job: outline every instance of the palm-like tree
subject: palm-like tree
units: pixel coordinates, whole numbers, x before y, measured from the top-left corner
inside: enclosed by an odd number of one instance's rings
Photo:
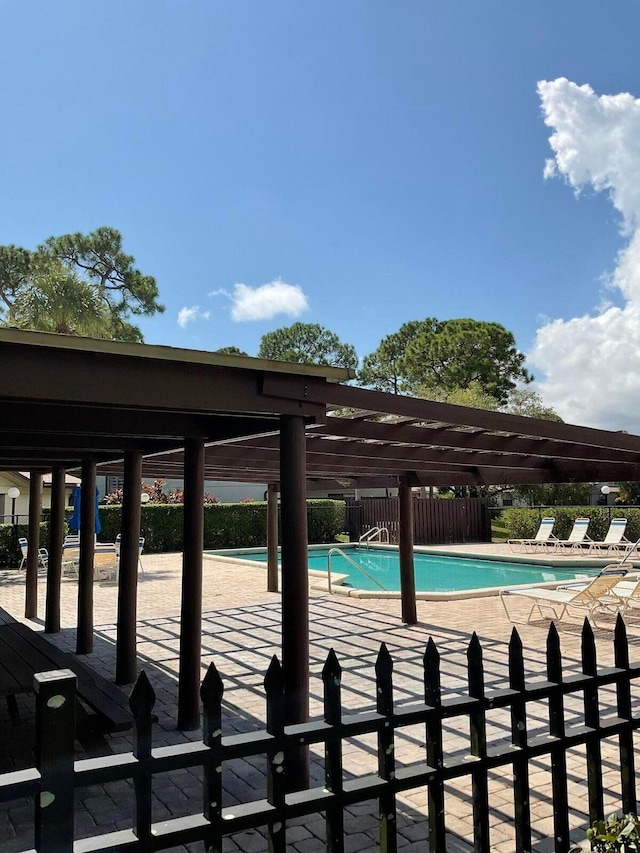
[[[113,334],[112,317],[93,288],[67,269],[56,263],[41,263],[34,272],[29,286],[24,289],[16,299],[13,308],[12,324],[20,328],[42,331],[102,338],[111,338]]]

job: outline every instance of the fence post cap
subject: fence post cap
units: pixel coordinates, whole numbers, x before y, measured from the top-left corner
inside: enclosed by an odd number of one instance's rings
[[[45,687],[53,682],[58,682],[63,681],[76,684],[77,678],[75,673],[69,669],[53,670],[34,674],[34,690],[36,694],[40,692],[41,688]]]

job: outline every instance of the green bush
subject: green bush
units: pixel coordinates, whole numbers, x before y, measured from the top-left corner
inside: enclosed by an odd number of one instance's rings
[[[25,524],[21,525],[3,524],[0,527],[0,567],[15,567],[19,566],[22,559],[22,554],[18,544],[18,539],[23,537],[28,539],[28,526]],[[46,547],[48,542],[48,523],[44,522],[40,524],[40,547]]]
[[[552,507],[541,510],[526,508],[509,508],[502,511],[501,520],[508,533],[508,538],[533,538],[537,531],[542,517],[554,517],[556,521],[553,532],[557,538],[566,539],[571,531],[574,520],[579,517],[590,517],[588,535],[592,540],[601,541],[605,538],[611,518],[623,517],[628,519],[625,537],[632,541],[640,540],[640,510],[628,508],[610,508],[599,506],[584,506],[582,507]]]
[[[625,815],[612,814],[605,820],[596,821],[586,833],[589,849],[598,853],[632,853],[632,851],[640,851],[640,819],[633,812]],[[571,853],[578,853],[585,848],[581,846],[572,848]]]
[[[267,539],[267,502],[248,502],[244,503],[206,505],[204,509],[204,550],[249,547],[265,547]],[[183,550],[183,504],[147,504],[141,508],[141,535],[145,537],[145,553],[163,553]],[[309,543],[316,544],[336,541],[338,535],[343,532],[345,524],[345,505],[344,501],[322,500],[308,500],[307,505],[308,531]],[[106,542],[114,541],[121,528],[121,505],[100,506],[102,530],[98,540]]]
[[[265,547],[267,540],[267,502],[246,502],[248,503],[204,505],[204,546],[205,550],[248,547]],[[163,553],[181,551],[183,547],[183,504],[148,504],[141,507],[141,533],[145,538],[145,553]],[[308,535],[310,544],[333,543],[344,530],[346,509],[344,501],[324,500],[307,500]],[[21,562],[21,552],[18,545],[18,537],[28,538],[28,526],[5,524],[0,526],[0,567],[17,567]],[[121,529],[121,506],[117,505],[100,506],[101,533],[97,536],[100,542],[114,542]],[[41,523],[40,546],[48,547],[48,521]]]

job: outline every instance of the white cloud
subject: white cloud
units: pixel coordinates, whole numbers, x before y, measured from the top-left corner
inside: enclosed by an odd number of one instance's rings
[[[279,279],[255,288],[239,283],[233,287],[231,317],[235,322],[264,320],[269,319],[279,314],[283,314],[293,317],[297,317],[309,308],[307,298],[299,286],[287,284]]]
[[[179,311],[177,320],[178,324],[181,328],[185,328],[188,324],[196,321],[196,319],[208,319],[210,315],[210,311],[201,311],[199,306],[192,306],[191,308],[187,307],[184,307]]]
[[[547,375],[538,387],[544,399],[568,421],[606,428],[640,432],[640,101],[628,93],[598,96],[588,84],[580,86],[563,78],[538,83],[545,123],[554,130],[549,140],[555,156],[544,167],[544,177],[562,176],[578,195],[585,188],[607,193],[616,210],[620,213],[623,232],[629,238],[626,246],[618,253],[614,270],[605,283],[610,292],[622,297],[622,307],[616,307],[609,296],[595,306],[593,314],[566,320],[547,320],[538,330],[530,361]]]

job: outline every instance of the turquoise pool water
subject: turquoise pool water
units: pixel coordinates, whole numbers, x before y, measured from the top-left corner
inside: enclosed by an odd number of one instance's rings
[[[548,566],[416,553],[414,557],[416,591],[440,592],[455,591],[538,583],[549,581],[565,581],[593,576],[598,573],[599,568],[561,568]],[[331,572],[347,575],[346,583],[359,589],[370,590],[380,589],[379,583],[387,591],[396,591],[400,589],[398,552],[370,549],[349,548],[344,551],[365,570],[369,577],[337,553],[331,555]],[[326,572],[328,549],[309,551],[309,568]],[[248,554],[235,554],[239,559],[266,562],[268,557],[265,551]]]

